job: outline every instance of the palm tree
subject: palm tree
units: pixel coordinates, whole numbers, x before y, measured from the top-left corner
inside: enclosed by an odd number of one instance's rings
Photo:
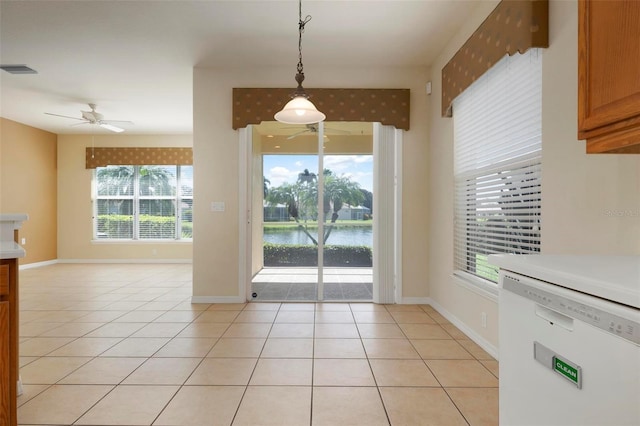
[[[149,196],[153,197],[168,196],[176,196],[176,188],[175,173],[166,167],[160,166],[141,166],[139,172],[139,191],[141,196]],[[175,207],[173,200],[165,199],[148,199],[140,202],[140,213],[147,214],[153,216],[175,216]]]
[[[107,222],[117,223],[117,229],[126,228],[122,235],[130,235],[131,221],[118,218],[119,215],[132,217],[134,210],[132,199],[134,192],[134,180],[136,168],[132,166],[109,166],[97,168],[97,187],[99,197],[113,197],[98,199],[99,228],[104,230],[108,227]],[[139,201],[138,211],[142,214],[153,216],[166,216],[173,217],[176,213],[176,207],[172,199],[153,198],[153,197],[172,196],[176,194],[176,186],[175,175],[170,168],[162,166],[140,166],[138,171],[139,177],[138,185],[139,189],[139,195],[148,197]]]
[[[271,204],[286,204],[289,216],[295,220],[301,230],[307,235],[314,245],[318,245],[317,241],[307,228],[306,221],[310,219],[318,219],[317,205],[318,195],[317,176],[306,169],[298,175],[298,181],[294,184],[285,183],[279,187],[271,188],[266,199]],[[357,182],[353,182],[347,177],[339,177],[326,168],[323,172],[324,178],[324,187],[323,208],[325,216],[331,213],[331,224],[325,228],[322,243],[326,243],[338,218],[338,213],[344,205],[358,206],[366,199]]]
[[[271,183],[270,180],[263,176],[263,196],[266,200],[269,191],[269,187]]]
[[[325,215],[331,214],[331,224],[326,227],[324,233],[323,242],[326,243],[339,216],[338,212],[342,209],[345,204],[352,206],[359,206],[364,200],[364,195],[360,189],[360,185],[356,182],[351,181],[348,177],[338,177],[332,174],[325,176],[324,187],[324,211]]]
[[[285,205],[289,216],[294,219],[298,226],[310,239],[314,245],[318,245],[317,241],[309,231],[306,225],[301,222],[300,212],[301,208],[305,210],[308,209],[308,202],[307,198],[308,188],[299,182],[294,184],[284,183],[278,187],[271,188],[267,196],[267,200],[271,205],[280,204]],[[309,215],[305,214],[302,219],[306,221]]]
[[[98,195],[107,196],[119,196],[131,195],[133,192],[133,186],[134,168],[131,166],[106,166],[97,169]]]
[[[308,169],[304,169],[304,171],[303,172],[298,174],[298,183],[313,183],[317,181],[317,177],[315,173],[310,173]]]

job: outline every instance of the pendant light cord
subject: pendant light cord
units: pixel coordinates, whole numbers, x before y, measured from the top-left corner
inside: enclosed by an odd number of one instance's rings
[[[304,32],[305,26],[312,18],[310,15],[307,15],[304,20],[302,19],[301,0],[299,0],[299,61],[297,65],[297,69],[298,73],[303,75],[302,50],[302,33]]]
[[[302,15],[302,0],[299,0],[299,38],[298,42],[299,58],[295,79],[298,84],[297,88],[291,95],[291,100],[287,102],[283,109],[274,115],[276,121],[289,124],[314,124],[325,120],[326,115],[316,109],[315,105],[311,102],[302,85],[304,78],[302,58],[302,36],[306,24],[311,20],[311,16],[307,15],[303,20]]]

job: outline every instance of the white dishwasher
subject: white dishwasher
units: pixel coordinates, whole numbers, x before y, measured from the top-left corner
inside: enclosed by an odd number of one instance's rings
[[[490,263],[501,267],[499,305],[499,405],[500,425],[562,426],[577,425],[609,426],[640,425],[640,256],[527,256],[497,255],[490,257]]]

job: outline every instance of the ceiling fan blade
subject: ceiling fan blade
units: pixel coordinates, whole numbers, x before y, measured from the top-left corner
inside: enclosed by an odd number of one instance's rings
[[[84,119],[82,118],[74,117],[63,115],[56,114],[44,112],[48,115],[60,117],[67,118],[71,119],[84,121]]]
[[[90,122],[85,120],[81,123],[76,123],[71,125],[71,127],[74,127],[82,125],[91,124],[93,123]]]
[[[119,123],[126,124],[135,124],[131,121],[123,120],[101,120],[100,123],[107,124]]]
[[[287,140],[289,140],[293,139],[298,136],[302,135],[302,134],[310,132],[309,128],[304,130],[300,131],[293,134],[288,137],[287,136]]]
[[[98,125],[103,128],[104,128],[113,132],[119,133],[124,131],[124,129],[123,129],[103,122]]]
[[[325,129],[324,129],[326,133],[339,134],[349,135],[352,133],[349,131],[338,129],[336,129],[325,127]]]

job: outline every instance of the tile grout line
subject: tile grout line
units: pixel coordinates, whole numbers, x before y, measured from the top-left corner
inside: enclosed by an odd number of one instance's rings
[[[371,360],[362,340],[362,336],[352,309],[350,305],[350,308],[358,334],[360,343],[362,346],[367,362],[370,371],[373,378],[376,389],[381,402],[382,407],[388,424],[391,425],[391,419],[384,400],[382,394],[378,381],[371,365]],[[385,306],[385,312],[389,313],[388,312]]]
[[[255,363],[247,381],[247,383],[244,387],[244,390],[240,398],[237,406],[233,416],[229,425],[231,426],[234,423],[242,405],[242,403],[247,393],[249,386],[254,375],[270,334],[278,314],[282,306],[280,302],[276,315],[270,325],[269,331],[266,336]],[[249,304],[247,302],[240,312],[249,312],[255,310],[248,310],[246,309]],[[235,321],[240,314],[238,314],[234,320]],[[231,327],[232,322],[228,327]]]

